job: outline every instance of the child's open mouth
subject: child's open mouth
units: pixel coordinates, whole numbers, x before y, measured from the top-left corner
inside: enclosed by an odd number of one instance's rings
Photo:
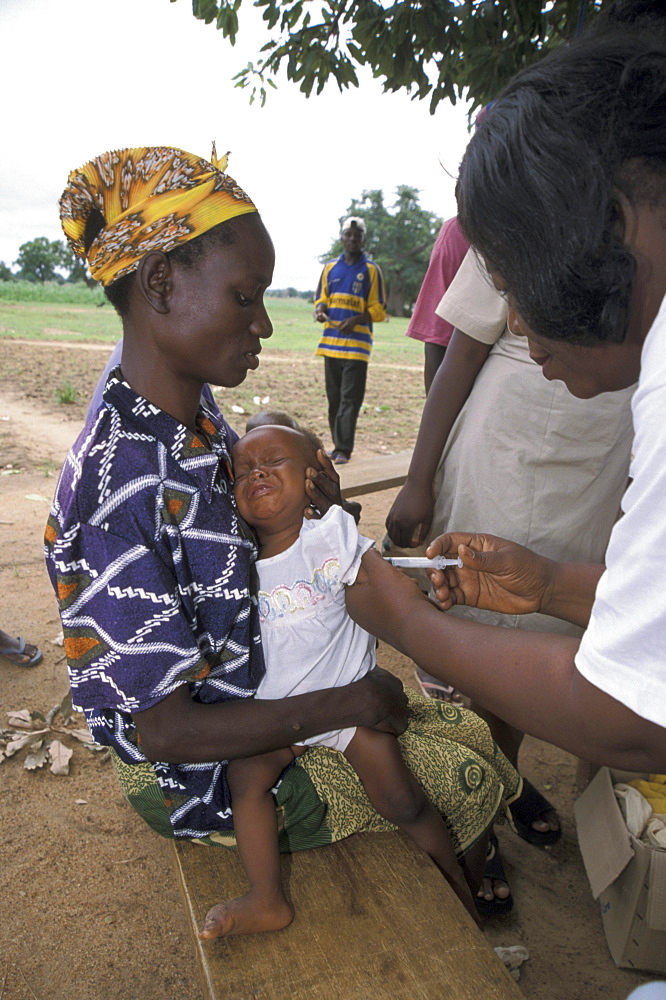
[[[274,486],[264,481],[261,481],[256,483],[249,491],[249,497],[254,498],[270,491],[275,488]]]

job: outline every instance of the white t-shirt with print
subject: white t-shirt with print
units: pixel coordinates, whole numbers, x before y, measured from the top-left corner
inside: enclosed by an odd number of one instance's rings
[[[375,664],[375,639],[348,616],[345,603],[345,585],[355,583],[363,554],[374,545],[373,541],[360,535],[353,518],[338,506],[333,506],[321,520],[304,520],[298,540],[284,553],[256,562],[259,584],[258,604],[266,671],[255,696],[260,699],[278,699],[316,690],[346,685],[363,677]],[[298,742],[307,745],[327,745],[343,751],[356,731],[351,728]]]

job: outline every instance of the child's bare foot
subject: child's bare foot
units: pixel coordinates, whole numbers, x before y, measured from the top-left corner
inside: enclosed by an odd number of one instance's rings
[[[284,897],[280,899],[255,896],[251,892],[246,895],[214,906],[208,912],[199,935],[200,939],[207,940],[234,934],[246,934],[278,930],[287,926],[293,921],[294,909]]]

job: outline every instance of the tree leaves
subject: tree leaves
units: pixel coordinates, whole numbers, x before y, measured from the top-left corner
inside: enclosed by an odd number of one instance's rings
[[[40,237],[20,245],[18,256],[14,263],[19,269],[17,277],[33,282],[42,282],[63,279],[59,271],[66,271],[69,278],[80,280],[85,277],[85,267],[80,263],[66,243],[60,240],[51,241],[44,237]]]
[[[266,89],[285,62],[287,78],[297,83],[308,97],[315,88],[318,94],[332,78],[341,90],[358,84],[356,65],[368,65],[387,91],[404,89],[420,100],[429,95],[432,114],[441,100],[455,101],[463,95],[472,99],[473,107],[481,107],[496,97],[512,76],[550,49],[575,35],[581,12],[581,0],[396,0],[390,4],[369,0],[324,0],[316,7],[301,0],[254,0],[254,6],[262,9],[267,39],[260,49],[263,56],[256,64],[251,62],[235,76],[236,86],[252,88],[251,101],[258,95],[265,101]],[[193,0],[193,16],[217,26],[234,43],[242,0]],[[587,0],[585,8],[588,23],[611,0]]]

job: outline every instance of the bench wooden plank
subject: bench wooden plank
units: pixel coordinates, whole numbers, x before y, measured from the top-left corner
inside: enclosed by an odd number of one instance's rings
[[[193,929],[205,1000],[443,1000],[519,1000],[523,995],[432,862],[403,833],[359,834],[335,844],[282,857],[285,882],[297,912],[291,927],[274,933],[201,942],[195,933],[211,905],[246,892],[246,880],[235,851],[174,842],[181,886]]]
[[[384,490],[404,484],[411,460],[413,449],[407,449],[401,452],[389,455],[381,455],[365,460],[353,460],[350,464],[336,467],[340,475],[342,497],[348,498]]]

